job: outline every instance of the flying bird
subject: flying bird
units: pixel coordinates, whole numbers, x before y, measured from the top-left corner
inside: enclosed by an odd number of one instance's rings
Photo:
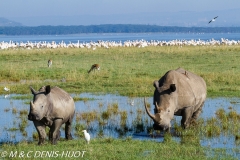
[[[4,87],[4,90],[8,92],[9,90],[10,92],[10,89],[6,87]]]
[[[86,132],[88,131],[84,130],[82,131],[84,134],[85,139],[87,142],[88,145],[90,141],[90,134]]]
[[[217,17],[218,18],[219,17],[217,16],[215,17],[211,20],[208,22],[210,23],[215,21]]]

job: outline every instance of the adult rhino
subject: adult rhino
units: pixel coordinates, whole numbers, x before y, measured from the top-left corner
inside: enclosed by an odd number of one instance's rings
[[[28,120],[33,121],[34,124],[37,130],[39,136],[39,140],[38,144],[41,145],[44,141],[46,137],[46,133],[45,129],[47,125],[50,129],[49,134],[49,138],[52,142],[52,144],[56,144],[60,136],[60,129],[61,125],[65,123],[65,138],[69,140],[72,139],[71,130],[71,126],[75,111],[75,106],[73,98],[66,92],[60,88],[56,87],[51,88],[48,84],[48,86],[44,86],[39,89],[39,91],[35,91],[31,86],[30,89],[33,95],[33,103],[31,100],[30,105],[30,109],[28,117]]]
[[[144,99],[145,107],[147,114],[152,118],[154,122],[153,126],[154,130],[170,130],[171,124],[171,120],[173,119],[174,115],[178,116],[182,116],[181,124],[183,128],[187,128],[192,121],[196,120],[201,112],[207,95],[206,90],[206,84],[203,78],[190,72],[185,70],[182,68],[177,69],[168,71],[163,77],[161,77],[159,81],[155,80],[153,84],[155,89],[153,100],[153,104],[156,106],[154,110],[155,114],[151,114],[147,108],[146,99]]]

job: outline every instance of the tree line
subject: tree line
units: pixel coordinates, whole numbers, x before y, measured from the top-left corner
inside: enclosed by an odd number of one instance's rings
[[[26,26],[4,27],[0,27],[0,35],[62,35],[71,34],[92,33],[137,33],[158,32],[171,32],[186,33],[190,32],[199,33],[240,33],[240,27],[188,27],[168,26],[146,25],[121,24],[106,24],[102,25],[90,25],[86,26],[82,25],[76,26],[38,26],[34,27]]]

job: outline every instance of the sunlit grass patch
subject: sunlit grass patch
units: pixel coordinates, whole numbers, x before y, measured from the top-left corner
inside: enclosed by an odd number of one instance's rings
[[[25,109],[19,111],[20,116],[24,116],[28,114],[29,111]]]
[[[94,100],[94,98],[81,97],[75,96],[74,95],[73,99],[75,102],[80,101],[84,101],[85,102]]]
[[[11,96],[11,99],[22,100],[30,100],[34,97],[33,96],[32,94],[28,94],[26,95],[17,95]],[[29,91],[30,91],[30,90],[29,89]]]
[[[2,58],[0,60],[1,65],[0,70],[1,73],[0,78],[2,83],[10,84],[11,92],[18,93],[30,93],[29,88],[30,85],[35,88],[39,88],[43,85],[59,86],[71,93],[80,93],[84,92],[99,93],[116,93],[123,95],[135,97],[138,96],[148,96],[152,95],[152,82],[160,77],[169,70],[181,67],[193,72],[203,77],[207,83],[208,89],[208,96],[240,96],[238,92],[240,83],[240,68],[236,67],[240,59],[240,46],[221,46],[213,48],[212,46],[199,46],[195,47],[189,46],[185,46],[181,48],[174,46],[160,47],[132,48],[116,48],[106,49],[100,48],[96,51],[73,48],[49,50],[51,49],[43,49],[39,51],[33,50],[26,51],[18,50],[17,52],[13,50],[5,50],[1,51]],[[91,74],[86,73],[92,65],[96,63],[100,64],[101,71]],[[47,61],[50,56],[54,63],[51,68],[47,67]],[[1,89],[0,93],[5,93]],[[22,58],[28,55],[28,58]],[[7,57],[8,61],[5,60]]]

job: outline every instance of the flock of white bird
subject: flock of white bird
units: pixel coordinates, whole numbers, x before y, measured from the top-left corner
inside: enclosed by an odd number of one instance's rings
[[[13,42],[15,41],[3,42],[5,41],[0,42],[0,49],[16,49],[20,48],[23,49],[32,49],[37,48],[35,49],[48,48],[53,48],[51,49],[60,48],[86,48],[95,50],[95,49],[100,47],[104,48],[123,47],[138,47],[140,48],[150,46],[194,46],[205,45],[209,46],[214,45],[240,45],[240,40],[231,40],[223,38],[221,38],[221,40],[210,39],[205,41],[200,39],[196,40],[192,39],[193,40],[172,40],[168,41],[152,40],[149,41],[145,40],[131,40],[133,41],[128,40],[123,42],[121,41],[106,41],[88,42],[84,42],[80,43],[80,41],[73,43],[72,42],[66,43],[63,41],[58,43],[54,41],[50,42],[45,41],[33,42],[29,41],[24,43],[25,42]]]

